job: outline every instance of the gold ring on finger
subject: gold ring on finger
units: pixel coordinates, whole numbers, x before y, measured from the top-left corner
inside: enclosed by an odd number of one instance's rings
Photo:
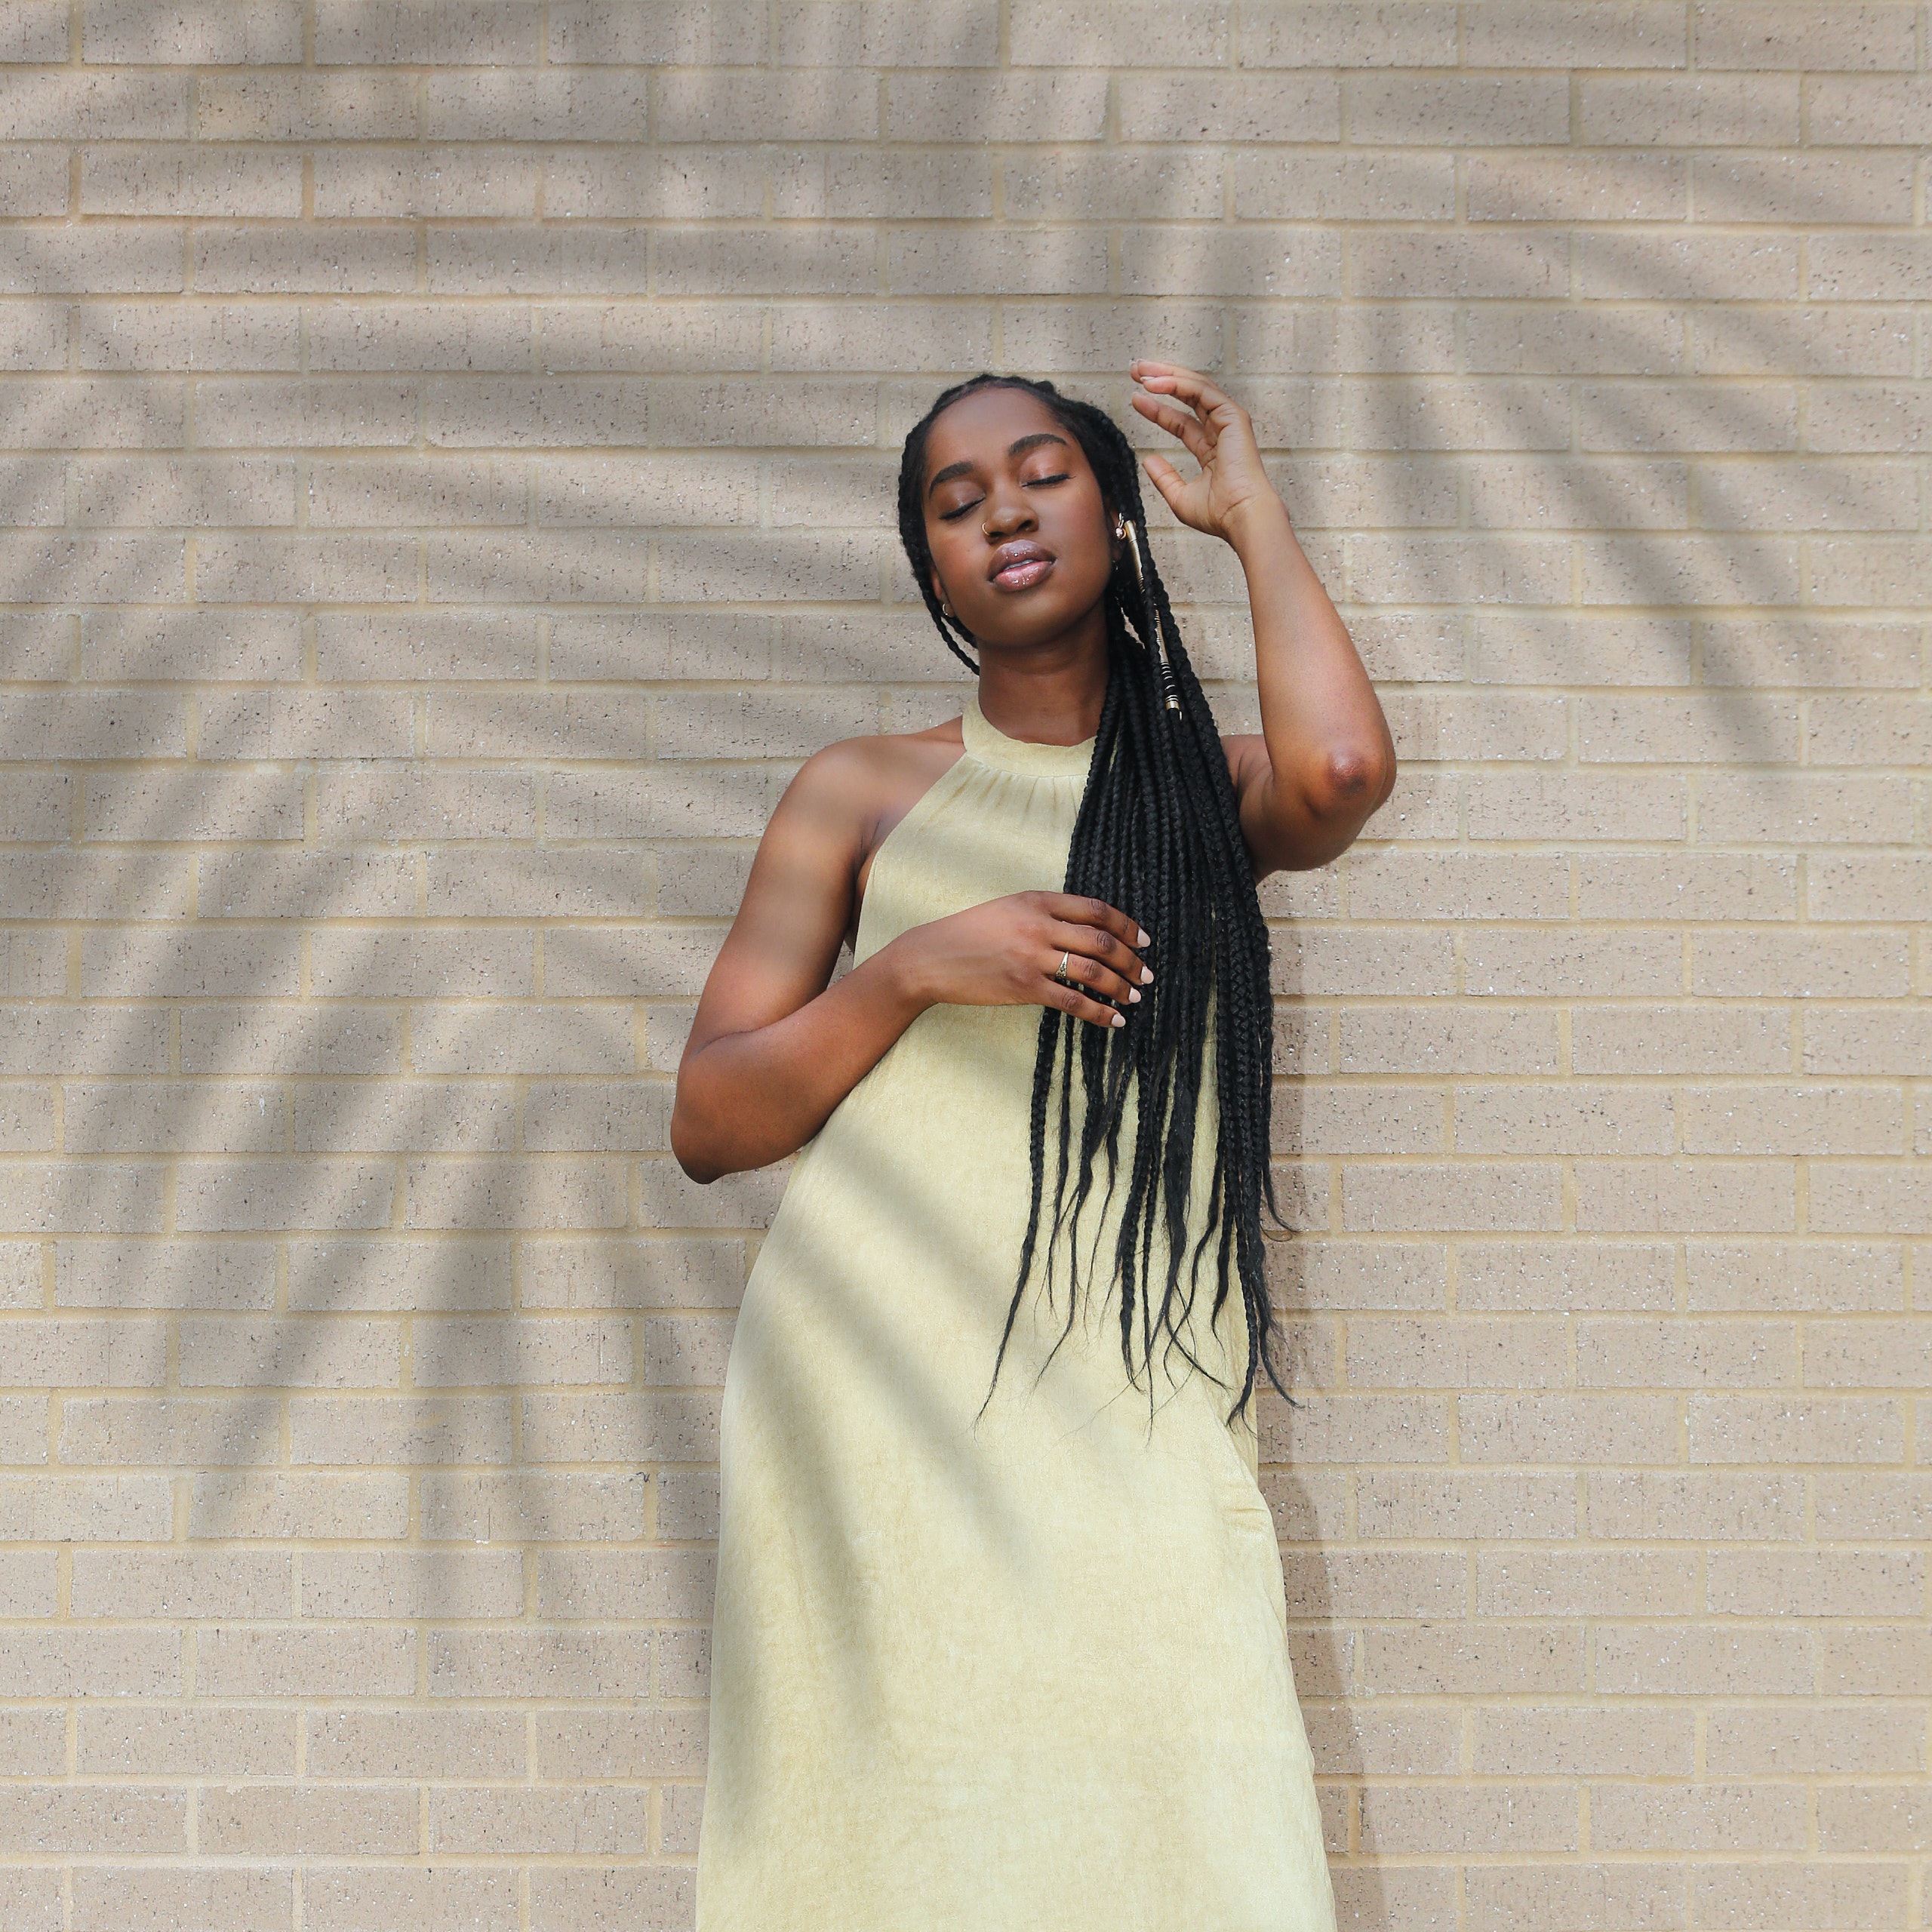
[[[1060,961],[1052,977],[1064,987],[1070,984],[1067,971],[1071,952],[1063,951]]]

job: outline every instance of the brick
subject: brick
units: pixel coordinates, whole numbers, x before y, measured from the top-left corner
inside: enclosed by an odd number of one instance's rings
[[[567,1477],[539,1484],[547,1521],[574,1540],[608,1540],[616,1536],[628,1540],[645,1537],[652,1486],[649,1472],[638,1471],[629,1475],[599,1475],[580,1479]],[[515,1485],[493,1475],[482,1478],[430,1478],[424,1482],[425,1527],[434,1524],[433,1534],[483,1540],[497,1512],[505,1506]]]
[[[0,232],[0,296],[63,296],[122,292],[137,296],[182,288],[182,235],[146,223],[102,221],[84,227],[18,228]],[[0,112],[3,112],[6,75],[0,75]]]
[[[1345,77],[1344,89],[1351,137],[1357,142],[1394,143],[1425,140],[1434,144],[1483,145],[1561,143],[1570,137],[1570,100],[1567,81],[1563,76],[1466,75],[1439,77],[1428,75],[1389,76],[1358,72]]]
[[[1598,698],[1586,696],[1578,703],[1579,738],[1586,761],[1749,763],[1759,764],[1795,761],[1798,721],[1795,706],[1779,700],[1745,709],[1719,697],[1657,697]]]
[[[1559,234],[1500,234],[1468,231],[1363,236],[1352,249],[1349,293],[1356,296],[1454,298],[1552,298],[1567,294],[1570,281],[1570,249],[1567,238]]]
[[[1682,67],[1686,63],[1686,36],[1683,9],[1659,1],[1590,0],[1489,0],[1467,9],[1464,57],[1472,66],[1636,69]]]
[[[998,11],[991,0],[977,0],[937,13],[897,0],[869,0],[857,6],[816,2],[789,9],[780,17],[776,56],[781,64],[846,67],[938,67],[952,69],[998,64]],[[1015,53],[1014,64],[1032,66],[1034,60]]]
[[[0,195],[4,195],[4,205],[16,217],[60,215],[68,212],[69,205],[69,169],[65,155],[57,150],[17,149],[0,158]]]
[[[11,140],[112,139],[122,140],[162,140],[186,137],[189,84],[186,75],[166,73],[116,73],[55,68],[0,75],[0,137]]]
[[[662,74],[655,83],[651,131],[657,141],[755,141],[871,139],[878,132],[879,82],[871,75],[831,71],[768,77],[688,69]]]
[[[323,540],[302,537],[202,537],[197,547],[197,592],[211,602],[297,601],[404,601],[416,596],[422,567],[420,546],[412,539],[346,535]],[[291,700],[278,708],[291,713],[306,703],[312,715],[331,702],[327,694],[305,700]]]
[[[1487,614],[1475,639],[1475,681],[1480,684],[1590,685],[1687,685],[1691,682],[1691,627],[1682,620],[1496,611]]]
[[[1898,1153],[1904,1151],[1903,1106],[1897,1094],[1857,1088],[1807,1085],[1722,1088],[1690,1091],[1680,1097],[1684,1152],[1693,1155],[1835,1155]]]
[[[352,1238],[288,1242],[288,1305],[291,1310],[383,1312],[401,1312],[423,1306],[435,1282],[436,1306],[445,1308],[506,1309],[511,1302],[510,1244],[503,1239],[426,1241],[411,1237],[371,1239]]]
[[[1614,1694],[1641,1694],[1664,1683],[1699,1696],[1735,1696],[1773,1686],[1789,1695],[1807,1692],[1813,1684],[1810,1652],[1797,1632],[1701,1628],[1682,1624],[1670,1629],[1604,1626],[1595,1639],[1594,1662],[1597,1681]]]
[[[1668,996],[1683,991],[1682,944],[1676,933],[1667,928],[1602,931],[1566,927],[1560,930],[1472,929],[1463,939],[1463,986],[1469,995],[1494,997],[1574,997],[1620,994],[1639,996]]]
[[[1778,1073],[1792,1070],[1790,1015],[1780,1008],[1753,1004],[1718,1011],[1698,1006],[1579,1008],[1572,1016],[1571,1053],[1573,1070],[1580,1073],[1608,1075]]]
[[[80,212],[94,215],[263,217],[299,216],[303,211],[300,156],[250,151],[247,147],[152,146],[138,148],[83,149],[81,156]]]
[[[1345,69],[1383,65],[1409,68],[1457,64],[1455,9],[1436,0],[1420,0],[1420,4],[1340,5],[1313,0],[1313,3],[1244,8],[1236,38],[1237,60],[1242,67],[1275,66]]]
[[[1469,162],[1466,203],[1472,221],[1682,221],[1689,211],[1690,165],[1681,156],[1622,154],[1546,156],[1475,155]]]
[[[62,369],[68,358],[68,305],[47,301],[10,301],[6,309],[8,333],[0,337],[0,369]]]
[[[1691,323],[1692,366],[1698,373],[1715,374],[1826,374],[1878,377],[1909,374],[1912,366],[1906,311],[1809,306],[1754,312],[1756,326],[1745,328],[1740,314],[1722,309],[1695,316]]]
[[[125,0],[88,0],[82,11],[82,59],[91,63],[148,65],[178,63],[199,66],[220,64],[259,65],[301,60],[301,9],[294,0],[256,0],[247,5],[208,10],[165,22]],[[65,45],[57,51],[42,54],[41,59],[64,58]]]
[[[1491,1165],[1460,1162],[1441,1165],[1350,1166],[1344,1173],[1343,1226],[1377,1232],[1401,1229],[1552,1229],[1561,1225],[1561,1174],[1552,1163],[1518,1162]]]
[[[1748,460],[1699,466],[1697,481],[1699,521],[1712,528],[1731,530],[1786,529],[1798,532],[1829,531],[1905,531],[1915,527],[1918,510],[1914,480],[1902,466],[1894,463],[1765,462]]]
[[[1687,1278],[1691,1309],[1829,1312],[1845,1309],[1881,1310],[1902,1308],[1904,1294],[1900,1251],[1895,1246],[1836,1243],[1729,1244],[1692,1241],[1685,1244]]]
[[[598,0],[563,0],[547,8],[546,59],[558,65],[675,63],[680,65],[718,66],[762,62],[770,49],[767,20],[754,11],[721,10],[696,0],[669,0],[669,3],[612,9]]]
[[[1650,1787],[1629,1786],[1603,1789],[1592,1792],[1592,1823],[1601,1804],[1604,1820],[1603,1838],[1592,1839],[1607,1849],[1648,1850],[1660,1844],[1692,1850],[1747,1848],[1767,1854],[1802,1850],[1807,1835],[1804,1807],[1792,1805],[1792,1792],[1766,1786],[1715,1784],[1692,1787],[1682,1798],[1664,1801]]]
[[[537,61],[542,39],[542,8],[531,0],[494,0],[488,5],[475,0],[431,0],[431,5],[404,5],[386,0],[316,0],[314,56],[318,63],[392,62],[422,66],[468,63],[504,66],[530,65]]]
[[[203,383],[197,389],[197,427],[205,440],[214,445],[295,445],[402,444],[414,439],[420,406],[415,385],[395,380],[371,380],[345,383],[239,378]]]
[[[1674,1398],[1648,1395],[1463,1395],[1457,1400],[1460,1444],[1466,1463],[1670,1463],[1677,1461],[1677,1404]]]
[[[1796,242],[1761,235],[1654,235],[1614,232],[1580,236],[1575,251],[1577,291],[1587,300],[1627,301],[1648,297],[1671,300],[1792,300],[1800,293],[1801,259]]]
[[[1105,74],[1017,72],[982,75],[969,73],[938,75],[894,74],[885,83],[887,103],[881,132],[886,140],[929,143],[971,141],[1063,142],[1098,139],[1103,130],[1108,82]],[[1136,131],[1123,120],[1123,137],[1131,140],[1174,137]],[[777,138],[770,128],[752,138]]]
[[[1730,1550],[1712,1552],[1707,1586],[1711,1607],[1721,1614],[1758,1615],[1775,1598],[1783,1605],[1780,1614],[1817,1616],[1916,1614],[1924,1583],[1906,1552],[1809,1550],[1768,1552],[1747,1567]]]
[[[1664,308],[1605,308],[1594,303],[1589,306],[1500,306],[1470,309],[1466,315],[1467,368],[1474,371],[1488,374],[1657,376],[1676,374],[1685,367],[1685,317],[1681,312]]]
[[[480,228],[431,228],[424,251],[429,290],[439,296],[502,296],[642,294],[649,279],[649,232],[630,226],[565,228],[555,230],[512,226]]]
[[[1768,5],[1761,4],[1699,5],[1694,8],[1696,54],[1700,68],[1751,69],[1909,69],[1914,66],[1914,9],[1900,4]]]
[[[51,391],[26,375],[8,386],[6,422],[14,444],[54,448],[109,446],[134,449],[175,450],[184,439],[183,391],[178,383],[140,380],[105,383],[85,378],[64,382],[59,390],[64,408],[59,421],[48,420]],[[23,503],[10,519],[16,526],[54,522],[59,492],[48,494],[48,466],[42,462],[15,472],[20,477],[40,478],[39,501]]]
[[[1932,134],[1932,85],[1922,77],[1870,78],[1822,76],[1811,84],[1809,103],[1811,140],[1822,144],[1917,145]]]
[[[1093,296],[1107,288],[1107,241],[1103,235],[1078,228],[1051,228],[1048,230],[916,230],[913,228],[888,235],[884,276],[892,293],[931,297],[991,293],[995,296],[1043,296],[1043,293]],[[1129,294],[1150,292],[1145,272],[1125,280]],[[1163,270],[1153,270],[1156,285]]]
[[[1688,1712],[1672,1712],[1645,1725],[1642,1712],[1607,1710],[1543,1710],[1527,1705],[1477,1713],[1473,1760],[1480,1772],[1507,1777],[1527,1776],[1684,1777],[1690,1768],[1690,1726]]]
[[[1009,219],[1048,221],[1218,219],[1223,200],[1222,160],[1214,150],[1163,148],[1141,151],[1111,149],[1105,155],[1077,149],[1066,153],[1010,160],[1003,170],[1005,213]],[[982,211],[953,195],[950,204],[924,211],[905,207],[901,195],[901,212],[958,215]]]
[[[312,463],[309,470],[309,525],[392,530],[401,524],[488,524],[515,526],[528,518],[528,480],[518,466],[490,462],[424,462]]]
[[[1795,1225],[1795,1177],[1789,1161],[1687,1162],[1650,1161],[1579,1161],[1575,1170],[1577,1226],[1580,1232],[1790,1232]]]
[[[529,315],[510,309],[400,301],[346,302],[312,310],[304,316],[311,368],[324,371],[528,369],[533,349]],[[389,385],[391,392],[401,397],[414,430],[417,391],[413,387]],[[324,399],[354,386],[338,382],[319,386]],[[368,394],[381,394],[386,386],[372,383],[364,386]],[[567,358],[551,358],[557,367],[571,367]]]
[[[343,140],[412,137],[418,133],[415,76],[377,72],[257,72],[228,75],[218,73],[198,77],[196,100],[197,133],[204,139]]]
[[[1184,72],[1166,75],[1121,74],[1115,79],[1121,137],[1130,141],[1246,140],[1334,143],[1341,137],[1341,94],[1339,78],[1331,75],[1191,74]],[[1072,97],[1069,78],[1057,81],[1055,97],[1032,105],[1055,111],[1052,119],[1065,130],[1057,139],[1094,138],[1100,134],[1103,88],[1089,97]],[[979,104],[1011,131],[1023,124],[1017,76],[1012,97],[983,98]],[[896,112],[888,118],[888,133],[902,139],[915,133],[910,120],[901,126]],[[1004,138],[1038,140],[1056,137],[1032,130],[1007,132]],[[917,139],[967,138],[961,132],[918,132]],[[894,110],[903,97],[900,84],[894,84]],[[950,92],[961,93],[971,84],[955,82]],[[985,138],[1003,137],[992,127]],[[1091,108],[1091,123],[1078,111]]]
[[[1796,1397],[1793,1395],[1711,1395],[1690,1398],[1690,1460],[1695,1463],[1895,1463],[1903,1451],[1906,1426],[1897,1403],[1877,1397]]]
[[[1715,75],[1678,78],[1585,78],[1581,85],[1577,137],[1586,144],[1744,146],[1795,144],[1798,134],[1799,92],[1797,78],[1754,74],[1740,76]]]
[[[1651,1542],[1795,1542],[1804,1534],[1804,1479],[1782,1473],[1737,1477],[1632,1472],[1591,1477],[1586,1513],[1592,1537]]]
[[[88,524],[168,524],[205,526],[223,522],[244,526],[288,525],[295,521],[295,467],[286,459],[215,458],[174,461],[162,466],[146,458],[90,462],[77,467],[77,521]]]
[[[1825,687],[1872,686],[1912,688],[1919,682],[1920,647],[1915,627],[1903,623],[1769,620],[1713,620],[1698,627],[1701,681],[1707,685]],[[1824,764],[1842,761],[1823,753],[1827,749],[1872,741],[1860,731],[1857,701],[1826,700],[1811,708],[1811,728],[1807,740],[1808,761]]]
[[[189,240],[190,269],[195,289],[217,292],[348,294],[405,289],[414,286],[417,245],[413,234],[372,223],[331,229],[325,244],[321,234],[299,229],[291,234],[252,226],[224,226],[212,223],[197,226]]]
[[[61,0],[16,0],[0,17],[0,59],[17,63],[57,63],[66,60],[69,47],[69,13]]]
[[[1899,158],[1839,155],[1715,157],[1700,155],[1692,164],[1693,192],[1697,220],[1723,223],[1804,223],[1807,226],[1909,222],[1912,204],[1910,167]],[[1814,295],[1828,294],[1864,250],[1882,259],[1882,248],[1874,237],[1860,242],[1823,236],[1813,242],[1809,252],[1810,291]]]
[[[1725,1869],[1699,1883],[1700,1906],[1708,1911],[1759,1912],[1772,1894],[1790,1902],[1791,1908],[1811,1917],[1828,1911],[1828,1883],[1820,1877],[1819,1867],[1771,1858],[1761,1864]],[[1896,1869],[1877,1865],[1865,1868],[1857,1884],[1861,1909],[1882,1912],[1896,1909],[1903,1897],[1903,1874]]]
[[[1765,995],[1805,998],[1903,997],[1910,986],[1909,952],[1903,936],[1882,932],[1798,932],[1700,934],[1691,942],[1690,987],[1693,992],[1706,996],[1741,998]],[[1808,1013],[1805,1020],[1807,1041],[1816,1023]]]
[[[1825,845],[1841,842],[1866,844],[1908,843],[1912,837],[1914,808],[1910,783],[1903,777],[1786,775],[1706,777],[1700,781],[1697,809],[1698,837],[1713,843]]]
[[[1796,863],[1789,857],[1684,854],[1666,855],[1604,854],[1585,855],[1577,866],[1579,916],[1592,919],[1690,921],[1781,920],[1795,918],[1798,912]]]
[[[458,146],[429,148],[412,152],[348,150],[318,154],[313,162],[314,213],[329,219],[371,220],[409,217],[531,217],[536,212],[541,166],[533,157],[501,155]],[[556,213],[598,211],[557,207]],[[248,210],[216,210],[211,212],[250,213]]]
[[[464,1082],[374,1083],[359,1081],[306,1083],[294,1094],[291,1115],[291,1144],[294,1152],[377,1152],[456,1153],[509,1151],[515,1142],[515,1095],[510,1087]]]
[[[1459,1242],[1457,1306],[1468,1310],[1592,1309],[1629,1312],[1645,1309],[1668,1310],[1675,1305],[1675,1255],[1669,1245],[1641,1242],[1607,1242],[1598,1240],[1580,1247],[1537,1241]]]

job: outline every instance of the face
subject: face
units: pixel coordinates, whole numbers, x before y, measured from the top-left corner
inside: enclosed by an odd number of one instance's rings
[[[992,386],[973,392],[948,407],[930,426],[925,454],[924,522],[938,593],[973,638],[986,648],[1023,648],[1049,642],[1094,617],[1111,569],[1115,541],[1098,481],[1078,441],[1038,398],[1020,389]]]

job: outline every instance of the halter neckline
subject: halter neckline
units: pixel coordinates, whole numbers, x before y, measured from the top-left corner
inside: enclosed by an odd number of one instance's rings
[[[996,728],[984,717],[976,690],[969,695],[961,716],[961,728],[967,755],[995,768],[1030,777],[1085,780],[1097,739],[1091,737],[1075,745],[1064,746],[1011,738]]]

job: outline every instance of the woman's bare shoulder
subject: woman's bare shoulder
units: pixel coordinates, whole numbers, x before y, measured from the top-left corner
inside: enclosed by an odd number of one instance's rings
[[[962,755],[964,746],[959,720],[956,718],[921,731],[853,737],[833,742],[807,758],[787,787],[780,809],[821,821],[838,820],[857,833],[862,846],[872,844]]]

